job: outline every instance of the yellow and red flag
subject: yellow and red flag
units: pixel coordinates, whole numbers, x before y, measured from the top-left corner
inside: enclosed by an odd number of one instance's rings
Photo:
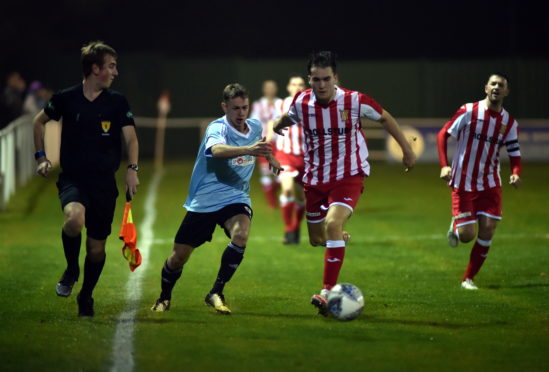
[[[125,205],[121,229],[119,237],[124,243],[124,246],[122,248],[122,253],[124,257],[129,263],[129,267],[132,272],[141,264],[142,260],[141,254],[137,248],[137,233],[136,228],[133,222],[132,214],[131,209],[131,204],[128,200]]]

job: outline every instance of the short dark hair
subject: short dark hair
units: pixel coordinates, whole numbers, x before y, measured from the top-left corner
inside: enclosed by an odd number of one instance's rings
[[[492,76],[497,76],[502,78],[506,80],[507,82],[508,87],[509,85],[509,79],[507,75],[503,73],[498,72],[494,72],[489,75],[486,81],[488,82]]]
[[[118,55],[117,52],[111,47],[103,42],[104,41],[97,40],[88,43],[81,48],[81,56],[82,70],[85,77],[89,76],[92,70],[92,66],[95,64],[102,67],[104,63],[104,59],[106,55],[110,55],[117,59]]]
[[[223,101],[226,102],[230,101],[230,100],[235,98],[240,97],[244,99],[248,98],[248,92],[246,88],[240,84],[236,83],[233,83],[226,86],[223,91]]]
[[[322,51],[318,52],[310,53],[309,60],[307,66],[307,70],[310,75],[312,67],[319,67],[324,68],[331,67],[334,74],[336,73],[336,62],[337,56],[334,52],[328,51]]]
[[[300,74],[296,73],[292,73],[288,75],[288,81],[289,81],[295,78],[299,78],[303,80],[305,83],[305,78]]]

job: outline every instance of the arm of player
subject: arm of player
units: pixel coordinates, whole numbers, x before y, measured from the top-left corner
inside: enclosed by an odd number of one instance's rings
[[[224,144],[216,144],[212,146],[210,150],[213,157],[220,158],[232,158],[244,155],[261,156],[266,157],[272,154],[272,148],[270,143],[266,141],[264,136],[260,141],[248,146],[232,146]]]
[[[134,125],[127,125],[122,127],[122,131],[126,146],[128,159],[129,164],[138,164],[138,158],[139,148],[138,141]],[[137,192],[137,188],[139,184],[139,178],[138,180],[137,170],[131,168],[127,168],[126,177],[125,179],[126,183],[126,191],[129,195],[131,199],[133,199],[133,195]]]
[[[266,142],[272,142],[274,135],[274,130],[275,120],[270,120],[267,124]]]
[[[268,160],[269,164],[269,169],[271,169],[272,170],[274,175],[278,175],[278,174],[285,169],[281,168],[279,161],[274,157],[271,154],[265,157]]]
[[[284,134],[284,129],[290,126],[295,124],[295,122],[290,118],[288,114],[283,114],[283,115],[279,117],[280,118],[274,120],[273,127],[273,132],[277,134],[283,136]]]
[[[509,184],[510,184],[516,188],[520,187],[522,181],[520,177],[521,169],[521,157],[519,156],[510,156],[509,159],[510,159],[510,163],[512,174],[511,173]]]
[[[416,160],[416,156],[401,130],[397,122],[391,114],[384,109],[379,121],[386,131],[394,138],[401,148],[403,153],[403,157],[402,161],[406,168],[406,173],[414,167]]]
[[[452,168],[448,165],[447,154],[447,142],[450,135],[447,130],[451,124],[451,120],[443,126],[443,127],[439,132],[437,136],[437,143],[439,159],[440,166],[441,164],[440,178],[450,182],[452,172]]]
[[[44,151],[45,148],[44,143],[44,135],[45,125],[50,119],[44,111],[45,110],[41,110],[33,119],[33,126],[34,142],[36,154],[37,153],[41,152],[45,154],[36,159],[37,163],[37,167],[36,172],[43,177],[47,176],[52,166],[51,162],[47,158]]]

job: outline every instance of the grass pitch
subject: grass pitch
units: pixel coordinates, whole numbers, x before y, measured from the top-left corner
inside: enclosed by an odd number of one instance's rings
[[[195,251],[174,291],[171,311],[160,314],[148,310],[159,294],[161,266],[171,249],[173,238],[185,211],[182,207],[193,162],[168,163],[159,189],[153,242],[143,280],[141,297],[135,323],[134,355],[135,371],[163,370],[284,371],[331,370],[430,370],[483,371],[548,370],[547,347],[549,343],[549,264],[548,170],[547,164],[525,164],[522,189],[504,188],[504,218],[498,228],[488,259],[475,281],[481,289],[476,292],[463,291],[458,285],[468,259],[471,243],[451,249],[444,239],[450,216],[450,192],[439,179],[437,165],[419,165],[411,174],[404,174],[401,166],[374,163],[361,200],[347,226],[352,237],[339,280],[356,284],[365,293],[366,305],[363,315],[352,323],[318,317],[308,300],[321,287],[323,248],[308,246],[305,225],[300,246],[282,246],[282,223],[279,211],[268,210],[255,175],[252,187],[254,218],[244,261],[224,293],[233,312],[231,316],[218,315],[202,301],[213,282],[227,238],[218,230],[212,242]],[[54,287],[65,266],[60,237],[62,215],[56,195],[55,176],[45,180],[36,178],[15,195],[7,211],[0,213],[0,370],[78,370],[101,371],[112,368],[113,342],[118,316],[125,308],[125,282],[132,277],[120,252],[121,244],[117,237],[123,206],[121,197],[108,243],[106,267],[94,294],[96,317],[92,320],[77,319],[75,293],[66,299],[55,296]],[[140,174],[142,185],[132,207],[137,228],[146,214],[144,199],[152,177],[151,165],[143,164]]]

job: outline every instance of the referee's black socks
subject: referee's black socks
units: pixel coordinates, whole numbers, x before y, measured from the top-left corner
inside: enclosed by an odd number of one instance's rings
[[[178,270],[173,270],[169,268],[166,260],[162,269],[161,276],[162,280],[161,281],[161,285],[162,291],[160,297],[161,300],[171,300],[172,291],[177,281],[182,275],[182,267]]]
[[[226,248],[222,256],[220,268],[218,273],[217,278],[212,289],[209,293],[215,293],[222,294],[225,284],[230,280],[243,259],[244,252],[245,250],[245,246],[241,247],[232,242],[230,242]]]
[[[103,269],[105,263],[106,255],[101,261],[95,262],[91,261],[87,255],[86,257],[84,267],[84,278],[82,287],[80,293],[80,297],[91,297],[93,291],[97,283]]]
[[[62,239],[64,252],[67,263],[67,271],[70,276],[78,280],[79,274],[79,262],[78,262],[80,250],[81,242],[81,233],[74,237],[68,236],[62,229]]]

